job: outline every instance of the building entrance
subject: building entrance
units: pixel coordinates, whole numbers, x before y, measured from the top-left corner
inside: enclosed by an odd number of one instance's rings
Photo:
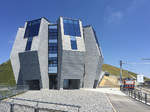
[[[80,87],[80,79],[64,79],[63,85],[63,89],[79,89]]]
[[[57,79],[56,75],[49,75],[49,89],[57,89]]]
[[[98,80],[95,80],[94,83],[93,88],[96,88],[98,83]]]
[[[29,90],[40,90],[39,80],[29,80],[27,82],[26,80],[26,84],[29,86]]]

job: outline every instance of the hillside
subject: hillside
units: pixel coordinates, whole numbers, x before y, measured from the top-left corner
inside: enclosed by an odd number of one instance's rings
[[[99,82],[99,87],[105,87],[103,86],[108,87],[106,86],[111,87],[119,87],[119,82],[117,77],[112,75],[108,76],[104,76],[100,83]]]
[[[16,84],[15,81],[13,73],[11,64],[10,60],[0,65],[0,85],[15,85]]]
[[[103,64],[102,69],[104,71],[106,71],[110,73],[110,74],[115,76],[119,78],[120,76],[120,69],[114,66],[106,64]],[[128,77],[132,78],[136,78],[137,74],[126,70],[123,70],[123,78]],[[144,77],[144,80],[150,80],[149,78]]]
[[[3,64],[0,65],[0,85],[15,85],[16,83],[14,78],[14,74],[13,73],[11,63],[9,59],[8,61],[3,63]],[[108,72],[112,75],[117,77],[118,79],[120,75],[120,69],[114,66],[106,64],[103,64],[102,69],[103,71],[107,71]],[[125,70],[123,70],[123,77],[132,77],[136,78],[137,73],[136,75],[135,73]],[[145,77],[145,80],[150,80],[150,79]],[[129,73],[130,75],[127,74]]]

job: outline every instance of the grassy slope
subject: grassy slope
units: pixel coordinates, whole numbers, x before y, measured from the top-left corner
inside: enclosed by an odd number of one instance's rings
[[[0,85],[4,84],[7,85],[5,84],[10,85],[15,85],[16,83],[14,78],[14,74],[13,73],[11,64],[10,60],[0,65]],[[119,78],[120,73],[120,69],[114,66],[106,64],[103,64],[102,69],[104,71],[106,71],[113,75],[117,76]],[[123,70],[123,77],[135,77],[135,79],[137,74],[134,73],[126,70]],[[150,80],[149,78],[145,78],[145,80]],[[128,73],[130,74],[132,75],[128,75]]]
[[[104,76],[102,80],[99,85],[100,86],[104,86],[113,87],[117,87],[119,85],[118,80],[119,79],[115,76],[109,75],[111,76]]]
[[[14,76],[12,69],[11,63],[10,60],[0,65],[0,85],[15,85],[16,84]]]
[[[120,73],[120,69],[114,66],[106,64],[103,64],[102,69],[104,71],[106,71],[113,75],[117,76],[119,79]],[[123,70],[123,78],[127,77],[131,77],[129,78],[134,77],[136,78],[137,74],[126,70]],[[149,78],[144,77],[145,80],[150,80]],[[131,75],[128,75],[129,74]]]

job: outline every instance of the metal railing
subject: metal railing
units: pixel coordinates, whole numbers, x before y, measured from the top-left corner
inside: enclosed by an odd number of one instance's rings
[[[26,92],[27,90],[28,92],[28,86],[26,85],[22,85],[10,86],[0,85],[0,100],[11,97],[12,96],[22,93]]]
[[[23,112],[21,111],[30,112],[69,112],[67,111],[72,112],[79,112],[81,107],[77,105],[63,104],[59,103],[47,102],[35,100],[24,99],[20,98],[15,98],[11,97],[25,92],[28,91],[28,86],[16,85],[18,86],[9,86],[1,85],[0,88],[0,112]],[[25,104],[28,102],[30,104]],[[47,105],[47,107],[44,106]]]
[[[140,90],[136,89],[132,90],[128,89],[130,90],[120,90],[132,98],[136,100],[146,104],[150,106],[150,93],[144,92]]]
[[[80,106],[65,104],[57,103],[47,102],[35,100],[22,99],[18,98],[12,98],[8,99],[12,101],[11,102],[5,101],[0,101],[0,112],[19,112],[23,111],[30,112],[79,112],[81,107]],[[27,100],[31,105],[32,103],[32,106],[28,104],[29,105],[25,105],[25,103],[21,104],[18,103],[20,102],[14,103],[17,101],[22,101],[26,102]],[[48,105],[48,107],[43,107],[39,105],[41,104]]]
[[[54,109],[56,110],[53,109],[41,108],[34,106],[27,105],[14,103],[10,102],[2,101],[0,103],[0,112],[62,112],[62,111],[58,110]],[[66,112],[64,110],[63,112]]]

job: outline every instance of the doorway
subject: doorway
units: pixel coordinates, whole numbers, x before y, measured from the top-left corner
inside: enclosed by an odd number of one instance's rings
[[[80,79],[64,79],[63,85],[63,89],[79,89],[80,87]]]
[[[98,80],[95,80],[94,83],[93,88],[96,88],[98,83]]]
[[[49,89],[57,89],[57,79],[56,75],[49,75]]]
[[[27,83],[26,84],[29,86],[29,90],[40,90],[40,87],[39,82],[41,81],[37,80],[29,80],[25,82]]]

